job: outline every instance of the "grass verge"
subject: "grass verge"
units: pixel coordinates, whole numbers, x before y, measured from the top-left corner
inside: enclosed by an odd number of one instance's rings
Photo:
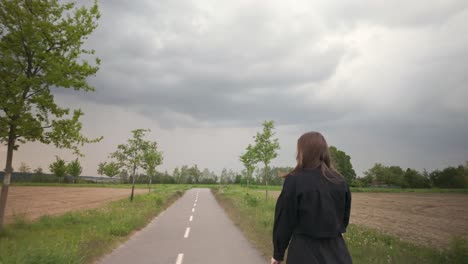
[[[351,187],[351,192],[369,192],[392,193],[449,193],[468,194],[468,189],[452,189],[430,188],[421,188],[417,189],[405,188],[387,188],[365,187]],[[251,185],[247,188],[252,189],[265,190],[265,186],[259,185]],[[282,190],[282,186],[268,186],[268,190]]]
[[[468,263],[468,241],[461,238],[454,238],[450,249],[439,250],[415,245],[366,227],[357,225],[350,225],[347,232],[344,236],[353,259],[354,263],[361,264],[400,263],[404,264],[421,263]],[[232,186],[217,188],[212,189],[215,196],[218,201],[233,221],[244,233],[249,240],[265,255],[266,259],[270,259],[272,252],[272,233],[275,203],[277,201],[273,198],[265,201],[265,196],[261,193],[243,188]]]
[[[135,196],[133,203],[126,199],[112,202],[101,208],[83,211],[70,212],[58,217],[43,216],[37,221],[29,222],[20,217],[14,220],[12,224],[6,226],[0,235],[0,264],[21,263],[49,264],[56,263],[90,263],[111,250],[116,246],[127,239],[132,232],[146,226],[148,222],[180,197],[187,188],[182,186],[165,186],[164,188],[160,187],[154,192]]]

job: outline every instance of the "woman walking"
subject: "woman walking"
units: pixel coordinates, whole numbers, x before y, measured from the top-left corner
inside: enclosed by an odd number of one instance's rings
[[[275,213],[273,236],[274,253],[271,262],[273,264],[278,264],[282,263],[286,249],[289,245],[287,260],[288,264],[311,264],[316,263],[320,264],[331,263],[335,264],[352,263],[352,260],[342,235],[346,230],[349,222],[351,203],[351,193],[342,176],[332,168],[327,144],[323,136],[317,132],[309,132],[299,138],[297,146],[297,165],[293,171],[286,175],[282,191],[277,201]]]

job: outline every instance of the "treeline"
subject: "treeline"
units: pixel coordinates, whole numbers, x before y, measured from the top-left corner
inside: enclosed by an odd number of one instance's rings
[[[223,168],[219,174],[206,168],[200,170],[197,165],[187,166],[189,165],[183,165],[183,166],[175,168],[172,173],[164,172],[156,172],[151,178],[152,183],[173,184],[237,184],[246,185],[248,180],[250,184],[257,185],[264,185],[264,168],[257,168],[249,178],[245,170],[238,172],[231,169]],[[269,167],[268,180],[269,184],[274,185],[283,185],[283,178],[277,176],[292,171],[293,168],[289,167]],[[123,183],[128,183],[132,182],[132,176],[129,176],[127,172],[123,170],[120,175],[120,181]],[[138,174],[135,179],[135,183],[148,183],[150,176],[143,174]]]
[[[390,187],[413,188],[468,188],[468,161],[463,165],[455,166],[450,166],[440,170],[435,170],[429,173],[425,169],[421,172],[414,169],[408,168],[405,170],[398,166],[388,166],[378,163],[364,173],[364,177],[355,179],[352,184],[353,186],[362,187]]]

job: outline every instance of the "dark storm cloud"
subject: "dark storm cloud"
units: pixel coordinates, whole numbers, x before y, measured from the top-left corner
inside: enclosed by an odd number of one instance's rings
[[[100,104],[116,106],[147,117],[165,128],[181,127],[188,128],[221,126],[237,128],[257,126],[265,119],[274,119],[279,126],[291,125],[305,131],[313,129],[326,131],[338,146],[342,146],[355,157],[361,170],[371,165],[368,155],[380,160],[386,159],[409,166],[413,163],[420,167],[440,166],[437,160],[468,160],[468,107],[466,103],[468,74],[468,3],[464,1],[287,1],[238,1],[190,0],[140,1],[114,0],[101,2],[102,17],[98,28],[87,43],[102,60],[101,70],[89,81],[97,88],[95,93],[80,94],[77,100],[90,101]]]
[[[308,85],[307,94],[318,88],[317,84],[331,78],[345,53],[344,46],[339,44],[319,47],[322,32],[312,24],[305,23],[305,28],[295,32],[290,25],[277,24],[275,12],[269,9],[260,9],[244,7],[237,13],[227,14],[225,18],[217,18],[215,14],[206,14],[202,9],[187,1],[177,4],[162,1],[156,4],[150,1],[129,4],[128,1],[102,2],[102,18],[100,27],[95,33],[89,46],[96,49],[103,62],[98,76],[90,82],[98,88],[96,93],[85,95],[86,99],[94,100],[100,103],[121,105],[156,118],[162,118],[164,113],[171,112],[189,116],[200,122],[212,122],[227,121],[246,124],[269,118],[275,119],[284,124],[299,123],[303,121],[326,120],[337,116],[336,109],[327,110],[322,102],[304,99],[304,91],[294,91]]]
[[[101,5],[103,15],[98,28],[88,45],[96,50],[103,61],[101,69],[96,78],[90,81],[99,89],[97,93],[85,96],[100,103],[121,105],[157,117],[162,110],[187,115],[198,121],[215,122],[223,120],[245,122],[272,117],[285,124],[301,123],[301,118],[312,116],[321,109],[323,121],[360,110],[360,100],[351,97],[346,105],[327,110],[326,105],[336,105],[332,99],[314,99],[314,93],[328,89],[324,82],[335,77],[337,68],[341,65],[344,57],[357,51],[344,41],[327,42],[327,38],[336,34],[346,35],[346,32],[334,32],[326,25],[331,20],[351,24],[364,21],[378,25],[392,25],[395,21],[409,27],[421,24],[442,23],[463,10],[463,1],[435,5],[406,4],[405,12],[391,12],[398,8],[398,4],[367,3],[351,1],[344,5],[331,2],[317,3],[324,13],[320,17],[317,10],[313,13],[308,4],[303,4],[304,11],[291,15],[285,15],[289,11],[262,5],[239,4],[236,8],[207,11],[210,6],[217,6],[209,1],[194,2],[190,1],[103,1]],[[430,50],[414,61],[403,61],[404,65],[395,66],[406,70],[394,78],[407,78],[397,84],[410,90],[404,93],[409,104],[420,102],[432,101],[447,89],[460,91],[458,87],[466,80],[466,48],[462,46],[452,51],[447,51],[430,61],[423,60],[432,57],[427,54],[438,50]],[[383,78],[382,89],[391,90],[385,82],[393,73],[388,71]],[[401,56],[413,56],[407,50],[403,50]],[[310,11],[310,16],[303,15]]]

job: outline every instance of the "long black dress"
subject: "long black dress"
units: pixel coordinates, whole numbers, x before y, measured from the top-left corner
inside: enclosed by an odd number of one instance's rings
[[[336,184],[329,181],[324,177],[319,169],[304,169],[299,172],[287,176],[284,183],[283,188],[276,205],[273,238],[274,252],[273,257],[277,260],[283,260],[286,249],[289,244],[288,257],[288,264],[324,264],[329,263],[338,264],[353,263],[342,235],[346,230],[349,221],[351,205],[351,193],[345,182]]]

